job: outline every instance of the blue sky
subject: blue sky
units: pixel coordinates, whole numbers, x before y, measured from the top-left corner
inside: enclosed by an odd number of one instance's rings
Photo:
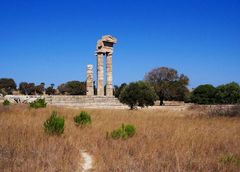
[[[240,82],[240,0],[234,0],[142,0],[100,1],[90,0],[86,1],[60,0],[0,0],[0,77],[10,77],[15,79],[17,83],[23,81],[39,83],[44,82],[48,85],[52,83],[58,84],[72,80],[79,80],[84,81],[86,77],[86,64],[93,64],[96,69],[96,61],[95,52],[96,42],[102,35],[109,34],[115,36],[118,40],[113,56],[113,74],[114,84],[141,80],[148,71],[156,67],[165,66],[173,68],[186,75],[190,78],[190,88],[198,85],[208,83],[217,85],[233,81]]]

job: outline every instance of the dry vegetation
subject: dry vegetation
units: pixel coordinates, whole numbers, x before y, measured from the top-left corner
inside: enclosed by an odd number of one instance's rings
[[[240,171],[240,118],[215,117],[215,118],[182,116],[190,113],[187,111],[176,111],[156,109],[131,111],[129,110],[103,110],[91,109],[87,110],[92,116],[92,125],[84,128],[76,127],[73,121],[74,116],[80,113],[81,109],[72,109],[51,107],[35,110],[22,105],[6,107],[0,106],[0,171],[81,171],[81,163],[80,150],[87,150],[94,158],[94,162],[95,171],[105,172],[110,171],[145,171],[211,171]],[[50,136],[45,133],[42,127],[43,123],[50,115],[54,109],[61,115],[65,115],[65,130],[63,136]],[[119,127],[123,123],[131,123],[135,125],[137,129],[137,134],[133,137],[127,140],[118,140],[106,139],[106,132]]]

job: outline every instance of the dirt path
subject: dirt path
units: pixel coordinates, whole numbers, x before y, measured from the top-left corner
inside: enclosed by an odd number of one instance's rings
[[[83,164],[80,166],[82,166],[83,172],[88,172],[86,171],[92,170],[93,166],[93,160],[91,155],[85,151],[81,151],[81,155],[83,159]]]

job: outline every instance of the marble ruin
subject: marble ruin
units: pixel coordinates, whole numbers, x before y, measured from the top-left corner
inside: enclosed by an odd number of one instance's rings
[[[113,87],[112,68],[112,64],[113,46],[117,43],[117,39],[109,35],[104,35],[97,43],[96,49],[97,65],[97,72],[96,70],[97,78],[97,95],[94,94],[95,90],[94,89],[94,73],[92,64],[87,65],[86,80],[86,95],[30,95],[32,96],[26,95],[7,95],[3,98],[0,94],[0,101],[8,100],[12,103],[29,103],[34,101],[38,99],[44,98],[48,104],[52,105],[61,106],[87,107],[92,107],[97,108],[95,107],[114,108],[126,108],[126,106],[119,102],[119,100],[113,96]],[[104,58],[106,58],[106,77],[104,75]],[[105,96],[104,89],[105,84],[106,84],[106,95]],[[105,77],[106,79],[106,83],[104,81]]]
[[[101,38],[103,39],[98,40],[96,48],[97,64],[97,96],[104,96],[104,56],[106,56],[106,96],[108,97],[112,97],[113,95],[113,89],[112,70],[112,59],[113,49],[113,45],[117,43],[117,39],[112,36],[108,35],[106,35]],[[89,73],[91,73],[90,69],[88,67],[87,74],[87,95],[94,95],[94,90],[92,93],[92,88],[91,86],[93,82],[93,76]]]
[[[103,56],[106,56],[106,96],[113,96],[113,92],[112,75],[112,59],[113,49],[113,45],[117,43],[117,39],[112,36],[108,35],[104,35],[101,40],[98,40],[96,48],[97,64],[97,95],[100,96],[104,96],[104,71]]]
[[[93,96],[94,94],[93,78],[93,65],[87,65],[87,74],[86,89],[86,95],[89,96]]]

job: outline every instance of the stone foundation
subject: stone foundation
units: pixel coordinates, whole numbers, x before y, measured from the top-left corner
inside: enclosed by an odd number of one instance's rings
[[[8,95],[3,98],[0,97],[0,102],[2,102],[5,100],[3,99],[8,100],[12,103],[21,103],[26,104],[34,101],[41,98],[41,99],[45,98],[45,101],[49,104],[47,105],[67,106],[74,107],[93,108],[126,108],[127,106],[120,103],[118,99],[114,97],[98,96],[92,96],[78,95],[74,96],[68,95],[60,95],[46,96],[48,95],[43,96],[33,95],[29,96],[23,95]]]
[[[121,103],[120,103],[118,99],[114,97],[98,96],[66,96],[58,95],[60,96],[55,95],[57,96],[49,96],[45,97],[46,102],[50,105],[65,106],[78,107],[95,108],[99,107],[110,108],[115,108],[113,107],[120,108],[124,108],[128,107],[126,106]]]

